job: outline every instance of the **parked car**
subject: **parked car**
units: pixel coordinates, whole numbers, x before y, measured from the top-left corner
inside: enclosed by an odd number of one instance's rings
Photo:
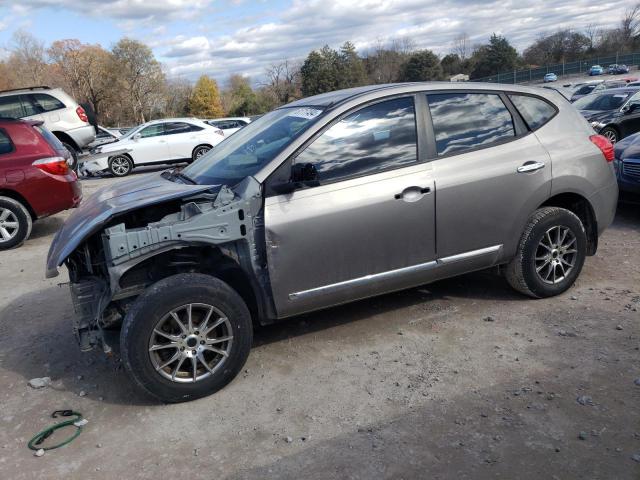
[[[42,86],[19,89],[0,91],[0,117],[26,119],[44,122],[44,126],[55,135],[70,152],[72,156],[70,163],[71,168],[75,170],[77,163],[77,156],[80,151],[94,141],[96,134],[94,127],[89,121],[89,112],[61,89]]]
[[[627,65],[621,64],[613,64],[608,67],[608,73],[611,74],[624,74],[629,73],[629,68]]]
[[[28,121],[0,118],[0,251],[21,245],[30,235],[33,221],[78,206],[82,197],[81,188],[76,176],[70,169],[68,163],[71,155],[55,136],[44,127],[42,121]]]
[[[573,104],[589,122],[596,132],[604,136],[613,143],[633,133],[640,131],[640,87],[625,87],[598,92],[587,96],[580,99]]]
[[[104,156],[98,159],[89,159],[81,164],[79,170],[83,174],[94,174],[109,171],[112,175],[120,177],[128,175],[135,166],[154,164],[166,164],[193,161],[199,158],[225,138],[219,129],[199,120],[191,118],[174,118],[148,122],[132,130],[114,142],[91,149],[92,153],[116,152],[125,148],[131,151],[127,153],[118,153],[113,156]]]
[[[604,72],[604,70],[602,66],[598,65],[594,65],[590,68],[589,73],[590,76],[602,75]]]
[[[516,290],[535,299],[564,293],[578,277],[586,257],[596,252],[598,237],[614,218],[618,191],[613,166],[613,147],[606,138],[596,135],[574,107],[555,91],[511,85],[413,83],[352,88],[302,99],[272,111],[239,131],[198,161],[182,169],[138,178],[102,190],[69,217],[52,242],[47,259],[47,277],[54,277],[63,263],[69,271],[71,294],[78,315],[74,327],[83,351],[97,345],[110,349],[101,331],[120,327],[120,350],[124,365],[140,388],[165,402],[178,402],[205,396],[225,386],[241,369],[252,345],[252,323],[269,324],[288,317],[497,265]]]
[[[636,133],[625,138],[616,143],[615,148],[615,157],[614,164],[619,187],[621,194],[631,197],[635,199],[640,199],[640,133]]]
[[[548,73],[544,76],[543,81],[543,82],[547,83],[548,82],[554,82],[558,79],[556,74],[554,73]]]
[[[222,130],[225,137],[229,136],[245,126],[251,122],[251,119],[248,117],[231,117],[227,118],[223,118],[207,120],[206,123],[207,123]]]
[[[114,142],[123,136],[118,129],[109,129],[99,126],[96,129],[96,139],[86,147],[90,149],[102,145]]]
[[[596,81],[598,82],[590,83],[586,84],[576,90],[572,96],[570,101],[574,102],[579,99],[587,95],[601,91],[615,88],[619,88],[626,87],[628,83],[621,81]]]

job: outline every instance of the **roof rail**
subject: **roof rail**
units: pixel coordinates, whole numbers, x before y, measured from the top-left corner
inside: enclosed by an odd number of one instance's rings
[[[29,91],[39,89],[47,89],[47,90],[51,89],[51,87],[42,85],[44,86],[36,86],[26,87],[11,89],[4,90],[0,90],[0,93],[4,93],[18,91]]]

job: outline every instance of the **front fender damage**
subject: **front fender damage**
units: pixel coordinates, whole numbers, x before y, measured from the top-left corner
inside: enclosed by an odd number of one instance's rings
[[[101,343],[106,353],[111,350],[105,338],[104,328],[110,325],[114,316],[121,317],[112,306],[114,300],[125,301],[140,294],[146,285],[120,286],[120,279],[130,270],[145,261],[165,252],[198,247],[216,246],[222,251],[232,253],[236,262],[261,284],[264,280],[258,237],[260,233],[262,201],[260,184],[250,176],[232,190],[225,186],[215,195],[202,193],[183,200],[178,211],[164,216],[161,220],[136,228],[127,228],[127,222],[115,223],[98,233],[103,255],[105,275],[85,275],[81,278],[72,279],[71,292],[76,313],[76,322],[74,329],[82,350],[88,350]],[[87,264],[91,270],[92,261],[87,253]],[[67,265],[71,271],[73,267],[68,261]]]

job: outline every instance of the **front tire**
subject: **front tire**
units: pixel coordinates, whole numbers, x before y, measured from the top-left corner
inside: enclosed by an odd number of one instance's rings
[[[124,319],[120,335],[122,357],[125,367],[138,386],[147,393],[164,402],[173,403],[192,400],[212,394],[224,387],[239,373],[248,357],[252,342],[252,325],[250,313],[242,298],[228,285],[217,278],[202,274],[178,274],[159,281],[150,287],[136,300]]]
[[[78,153],[76,149],[71,145],[67,143],[63,142],[62,141],[62,145],[68,150],[71,155],[72,158],[70,163],[67,164],[69,164],[69,168],[75,172],[77,172],[78,164]]]
[[[117,177],[122,177],[126,176],[131,173],[133,168],[133,164],[132,160],[128,157],[124,155],[120,155],[109,158],[108,165],[109,170],[111,174]]]
[[[536,210],[530,217],[519,244],[516,256],[507,266],[506,277],[510,285],[519,292],[534,298],[542,298],[554,296],[562,293],[571,287],[579,275],[585,260],[587,248],[587,241],[585,229],[580,219],[573,213],[566,209],[555,207],[546,207]]]
[[[19,246],[29,237],[32,227],[32,219],[30,214],[23,204],[13,198],[0,196],[0,250],[5,250]]]

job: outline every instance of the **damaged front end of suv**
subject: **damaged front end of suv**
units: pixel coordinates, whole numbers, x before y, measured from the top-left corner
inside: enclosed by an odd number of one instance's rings
[[[57,268],[64,263],[69,272],[71,294],[75,312],[73,329],[82,350],[87,351],[101,345],[105,352],[112,351],[103,331],[120,325],[134,300],[155,282],[172,275],[197,272],[210,274],[222,279],[237,289],[251,308],[262,312],[261,288],[251,288],[268,281],[263,273],[263,254],[260,250],[263,223],[260,216],[262,204],[260,186],[254,178],[248,177],[234,188],[190,185],[168,181],[169,171],[151,181],[133,181],[111,189],[100,191],[71,216],[52,243],[47,264],[47,277],[57,276]]]

